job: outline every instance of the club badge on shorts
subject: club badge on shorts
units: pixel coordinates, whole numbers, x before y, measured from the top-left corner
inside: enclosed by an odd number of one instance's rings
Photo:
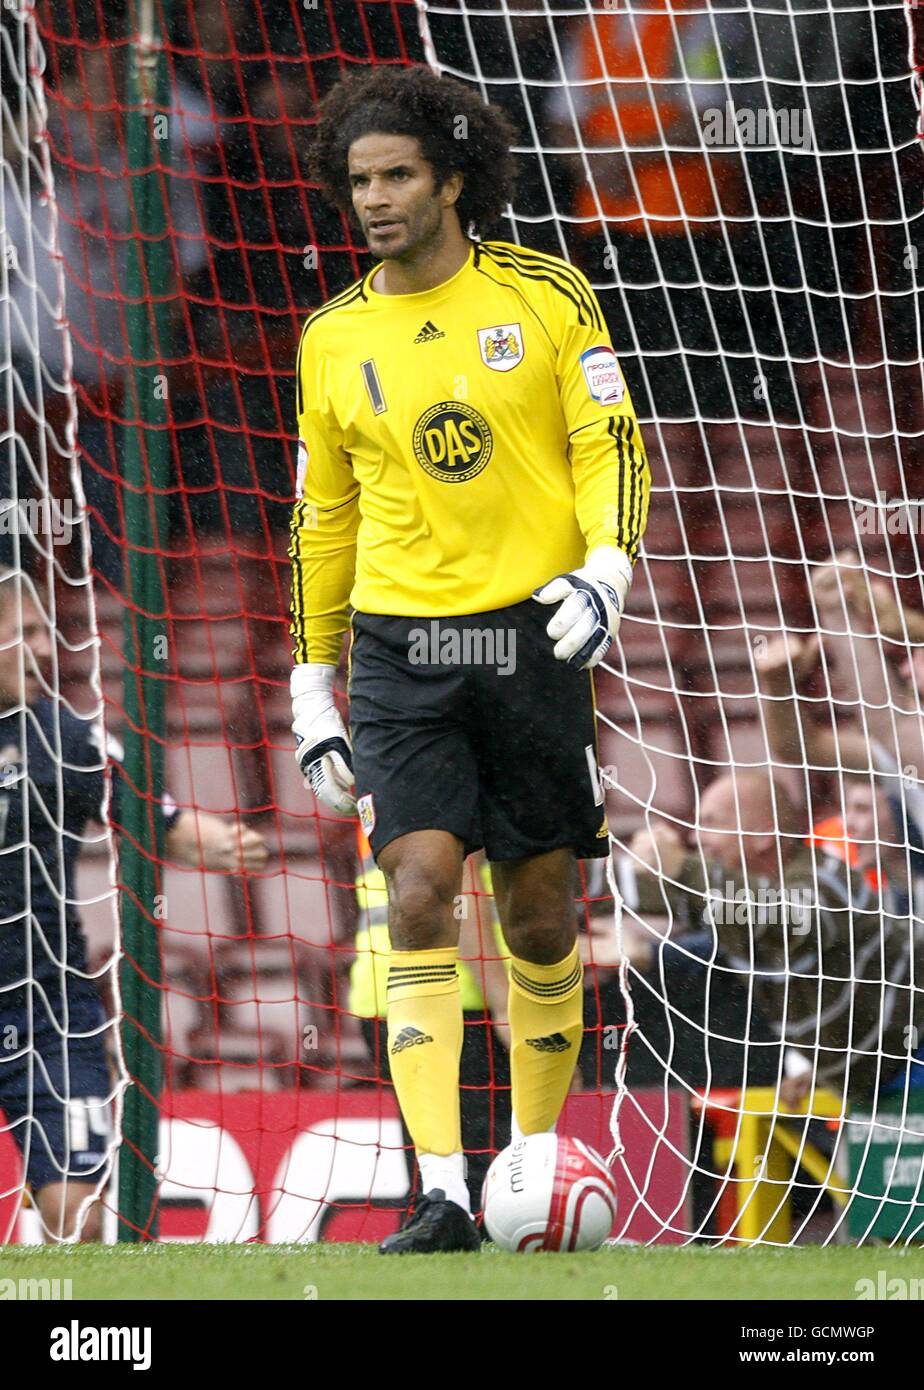
[[[602,405],[618,404],[624,399],[625,387],[616,356],[612,348],[606,345],[600,345],[589,349],[581,354],[580,361],[591,397]]]
[[[523,360],[524,352],[523,338],[520,323],[512,323],[477,330],[479,344],[483,362],[489,367],[497,371],[509,371]]]
[[[375,823],[375,811],[372,793],[359,797],[357,801],[357,808],[361,826],[363,831],[367,837],[372,833]]]

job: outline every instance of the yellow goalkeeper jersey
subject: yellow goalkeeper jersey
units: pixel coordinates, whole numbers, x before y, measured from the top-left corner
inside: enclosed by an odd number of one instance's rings
[[[582,565],[587,551],[603,543],[620,547],[634,561],[647,516],[650,474],[638,423],[595,295],[582,272],[556,257],[497,241],[471,244],[466,262],[455,275],[430,291],[386,296],[371,287],[379,265],[310,316],[301,335],[296,368],[299,462],[290,554],[293,564],[292,630],[295,662],[337,662],[351,612],[430,618],[491,611],[525,599],[549,578]]]

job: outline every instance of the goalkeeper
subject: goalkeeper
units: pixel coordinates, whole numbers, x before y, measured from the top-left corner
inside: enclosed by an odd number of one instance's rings
[[[296,756],[320,802],[340,814],[358,814],[388,886],[391,954],[387,1000],[389,1062],[401,1110],[417,1150],[423,1195],[405,1228],[383,1242],[384,1253],[476,1248],[480,1238],[470,1214],[460,1131],[459,1064],[462,1030],[455,908],[465,856],[484,846],[491,868],[500,920],[511,955],[509,1010],[514,1136],[553,1129],[568,1090],[581,1042],[583,993],[572,884],[574,859],[606,856],[610,839],[597,770],[592,671],[616,637],[647,512],[650,474],[638,426],[594,293],[585,278],[565,261],[503,242],[471,239],[503,212],[512,192],[511,128],[503,114],[451,79],[438,79],[425,68],[388,69],[339,83],[321,103],[312,172],[334,205],[353,212],[377,262],[361,279],[312,314],[303,331],[296,363],[300,467],[292,531],[294,668],[292,686]],[[335,706],[332,685],[352,607],[349,737]]]

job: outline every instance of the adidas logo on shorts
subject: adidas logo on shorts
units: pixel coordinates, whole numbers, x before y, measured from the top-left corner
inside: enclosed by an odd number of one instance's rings
[[[526,1043],[540,1052],[547,1053],[560,1053],[570,1049],[571,1043],[560,1033],[555,1033],[550,1036],[526,1039]]]
[[[410,1047],[434,1042],[432,1037],[411,1026],[407,1026],[400,1031],[391,1049],[392,1056]]]

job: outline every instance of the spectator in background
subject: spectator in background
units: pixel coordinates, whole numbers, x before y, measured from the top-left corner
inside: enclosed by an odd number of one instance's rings
[[[661,969],[646,976],[656,998],[665,1000],[671,1019],[715,1035],[729,1051],[708,1078],[711,1085],[777,1084],[784,1103],[796,1104],[815,1082],[855,1101],[902,1074],[909,1065],[909,1029],[924,1020],[924,991],[911,983],[923,978],[924,946],[908,919],[907,879],[900,856],[888,862],[894,876],[886,899],[837,859],[803,843],[798,814],[786,792],[763,770],[739,770],[716,779],[702,796],[698,837],[700,852],[690,856],[672,827],[659,825],[637,835],[630,846],[638,877],[639,914],[668,910],[667,928],[655,926],[665,941],[658,949]],[[700,936],[676,929],[676,920],[698,915]],[[685,953],[686,985],[668,974]],[[707,999],[717,1021],[703,1021]],[[916,1076],[924,1067],[911,1063]]]
[[[817,567],[812,583],[821,634],[806,638],[788,633],[770,643],[756,660],[772,754],[779,762],[805,766],[809,771],[835,773],[843,782],[844,815],[841,853],[870,879],[876,875],[885,913],[897,921],[911,913],[909,928],[914,943],[921,934],[924,908],[924,756],[921,703],[924,686],[924,614],[902,608],[885,581],[869,579],[855,554],[844,551],[834,564]],[[802,704],[799,693],[805,681],[819,666],[823,655],[829,683],[827,698]],[[906,1069],[915,1087],[924,1068],[924,1044]],[[835,714],[834,701],[854,706],[862,720],[848,722]],[[900,1084],[901,1068],[889,1088]]]
[[[924,979],[924,941],[917,940],[908,916],[888,912],[877,893],[838,861],[805,845],[798,812],[782,787],[764,769],[729,774],[714,781],[702,797],[699,836],[703,854],[717,866],[726,880],[708,907],[724,962],[752,979],[754,1004],[779,1040],[780,1073],[790,1083],[780,1089],[784,1099],[795,1100],[814,1082],[854,1101],[865,1097],[909,1062],[908,1029],[924,1022],[924,990],[915,982]],[[748,895],[741,915],[737,894],[743,888]]]
[[[175,407],[183,443],[180,465],[181,494],[176,498],[174,524],[185,536],[191,530],[239,535],[241,549],[261,552],[287,534],[295,472],[288,439],[295,408],[290,360],[294,357],[299,320],[318,292],[318,280],[309,255],[309,222],[302,155],[313,105],[311,90],[299,68],[270,69],[262,64],[248,91],[246,119],[222,125],[221,161],[230,176],[203,187],[209,219],[210,256],[189,283],[191,353],[212,365],[203,376],[196,372]],[[286,607],[279,595],[278,612]]]
[[[105,748],[101,727],[49,696],[50,629],[38,595],[22,574],[0,567],[0,901],[4,926],[0,934],[0,1016],[9,1032],[0,1056],[0,1108],[25,1160],[26,1176],[45,1227],[60,1239],[76,1235],[79,1212],[105,1174],[112,1137],[109,1100],[113,1090],[107,1052],[108,1035],[116,1021],[104,1015],[95,977],[88,970],[86,943],[77,910],[76,868],[89,823],[106,820],[105,766],[107,751],[114,760],[111,817],[117,821],[122,779],[118,747]],[[167,859],[191,867],[236,874],[261,870],[266,862],[267,848],[260,834],[204,812],[180,810],[167,798],[152,813],[161,816]],[[91,1206],[80,1236],[85,1240],[101,1239],[100,1212]]]
[[[173,14],[174,34],[178,49],[175,61],[187,84],[201,90],[209,107],[220,114],[231,116],[243,114],[243,86],[247,85],[251,75],[247,63],[248,55],[261,49],[254,10],[248,0],[221,0],[220,5],[211,0],[186,0]]]
[[[218,108],[218,97],[209,85],[214,77],[221,99],[220,140],[214,154],[216,176],[198,187],[208,221],[209,256],[187,283],[186,351],[190,366],[171,402],[176,429],[178,486],[172,500],[171,528],[180,550],[203,550],[211,544],[225,554],[228,608],[236,620],[235,669],[253,677],[230,698],[226,714],[241,748],[241,794],[246,805],[268,807],[272,799],[266,704],[289,671],[287,543],[295,474],[294,444],[289,440],[296,416],[292,365],[305,308],[318,300],[320,280],[310,254],[311,221],[303,156],[315,98],[303,64],[270,60],[251,17],[240,31],[227,30],[203,13],[196,15],[204,30],[191,41],[208,45],[201,63],[209,100]],[[229,67],[237,73],[238,88],[233,91],[223,77]]]
[[[881,893],[888,909],[907,914],[911,898],[915,899],[924,866],[923,848],[917,824],[906,815],[896,779],[857,771],[845,771],[837,779],[843,783],[843,812],[824,817],[814,824],[809,842],[861,874],[869,885]]]
[[[495,5],[462,10],[435,6],[428,15],[433,44],[445,69],[459,73],[477,73],[487,100],[506,109],[518,134],[516,194],[512,221],[505,218],[487,235],[526,244],[532,249],[556,255],[565,254],[561,218],[573,193],[563,160],[549,156],[555,149],[548,92],[560,86],[559,35],[568,22],[564,15],[575,7],[567,0],[550,0],[547,5],[537,6],[534,0],[507,0],[503,15]],[[426,61],[426,54],[414,52],[414,35],[408,35],[412,61]]]
[[[902,774],[900,789],[907,803],[909,815],[919,829],[924,828],[924,626],[924,615],[902,609],[885,581],[872,579],[857,554],[847,551],[839,555],[835,564],[817,568],[813,578],[813,592],[825,649],[836,669],[841,697],[859,706],[878,772]]]
[[[32,196],[28,206],[22,195],[5,198],[5,243],[19,270],[11,278],[11,345],[20,406],[34,413],[39,396],[63,391],[68,349],[77,390],[78,436],[84,489],[90,509],[94,567],[118,588],[121,576],[123,419],[135,416],[124,400],[125,365],[137,359],[126,326],[128,248],[139,232],[127,171],[124,123],[127,47],[113,41],[121,31],[115,22],[107,28],[108,45],[99,44],[93,17],[81,19],[83,42],[73,52],[71,70],[50,74],[55,84],[49,100],[49,142],[54,169],[58,244],[64,269],[65,325],[55,319],[59,301],[53,218],[32,177]],[[205,257],[205,232],[191,179],[165,176],[164,191],[176,260],[172,270],[174,288],[182,276],[191,274]],[[173,111],[184,112],[173,142],[193,160],[199,144],[214,137],[201,97],[179,85],[172,93]],[[4,160],[4,191],[15,179]],[[160,345],[163,358],[172,359],[171,343]]]
[[[638,1030],[628,1044],[628,1087],[675,1085],[691,1091],[710,1088],[774,1084],[777,1072],[772,1033],[750,1004],[748,981],[729,969],[718,952],[713,927],[704,917],[708,886],[701,858],[688,852],[674,827],[658,820],[634,835],[620,863],[620,889],[623,899],[622,940],[631,970],[632,1006]],[[587,896],[597,899],[591,921],[593,962],[598,968],[598,988],[588,995],[581,1065],[585,1089],[612,1088],[626,1021],[625,1003],[616,970],[621,960],[612,938],[612,901],[601,881]],[[593,931],[595,921],[605,922],[606,930]]]
[[[806,2],[778,8],[753,6],[746,0],[732,0],[735,9],[719,18],[730,71],[739,78],[741,103],[768,113],[776,129],[784,132],[796,118],[810,140],[752,143],[743,154],[764,256],[787,354],[813,363],[872,361],[885,357],[896,423],[920,430],[920,318],[915,326],[915,249],[923,248],[920,220],[909,213],[919,207],[924,165],[920,143],[915,137],[916,105],[902,90],[907,63],[906,19],[900,7],[836,5],[833,10]],[[817,372],[801,370],[806,387],[817,383]],[[907,364],[908,393],[896,364]]]
[[[924,849],[918,825],[908,817],[894,777],[871,776],[860,772],[842,773],[844,788],[844,813],[841,837],[833,841],[829,852],[859,873],[879,894],[884,915],[907,920],[911,915],[910,931],[920,933],[924,890]],[[913,1089],[924,1089],[924,1045],[913,1050],[907,1069],[900,1067],[879,1086],[879,1094],[895,1094],[904,1090],[905,1082]]]
[[[55,284],[49,285],[50,301],[47,309],[31,287],[47,273],[51,228],[48,204],[43,202],[30,219],[28,175],[34,175],[27,162],[35,130],[35,112],[5,97],[10,87],[15,94],[19,74],[11,70],[11,60],[4,40],[8,17],[0,10],[0,91],[5,94],[0,106],[0,302],[5,330],[0,338],[0,437],[4,456],[0,476],[0,564],[11,566],[20,563],[31,566],[28,541],[24,536],[21,558],[10,513],[16,503],[41,496],[43,480],[39,433],[43,413],[39,404],[47,398],[57,427],[67,407],[60,386],[48,372],[41,374],[41,352],[33,319],[54,313],[58,302]]]
[[[752,291],[766,281],[739,148],[709,148],[703,123],[708,112],[725,113],[727,61],[714,15],[703,4],[675,12],[668,0],[656,0],[652,8],[591,15],[575,24],[564,60],[566,83],[553,92],[552,109],[558,147],[579,145],[590,153],[574,161],[574,210],[585,245],[576,254],[593,283],[612,279],[620,288],[619,308],[605,304],[616,348],[641,415],[767,420],[767,399],[787,415],[796,408],[787,367],[770,360],[783,352],[768,293],[758,299]]]
[[[924,862],[918,833],[918,846],[909,847],[906,841],[902,799],[895,791],[895,778],[871,777],[859,772],[843,773],[844,788],[844,826],[846,847],[855,851],[851,867],[862,874],[880,893],[887,910],[899,915],[907,915],[917,888],[915,880],[920,877]]]
[[[812,584],[821,633],[805,638],[789,632],[767,644],[755,659],[771,750],[778,763],[805,767],[811,771],[851,771],[888,777],[897,824],[907,827],[901,841],[916,850],[924,846],[924,718],[921,711],[924,692],[924,614],[903,610],[882,580],[869,583],[857,557],[845,551],[836,564],[817,567]],[[829,678],[828,697],[802,704],[801,687],[822,661],[822,641],[825,667]],[[863,720],[849,722],[835,715],[834,703],[852,705]]]

